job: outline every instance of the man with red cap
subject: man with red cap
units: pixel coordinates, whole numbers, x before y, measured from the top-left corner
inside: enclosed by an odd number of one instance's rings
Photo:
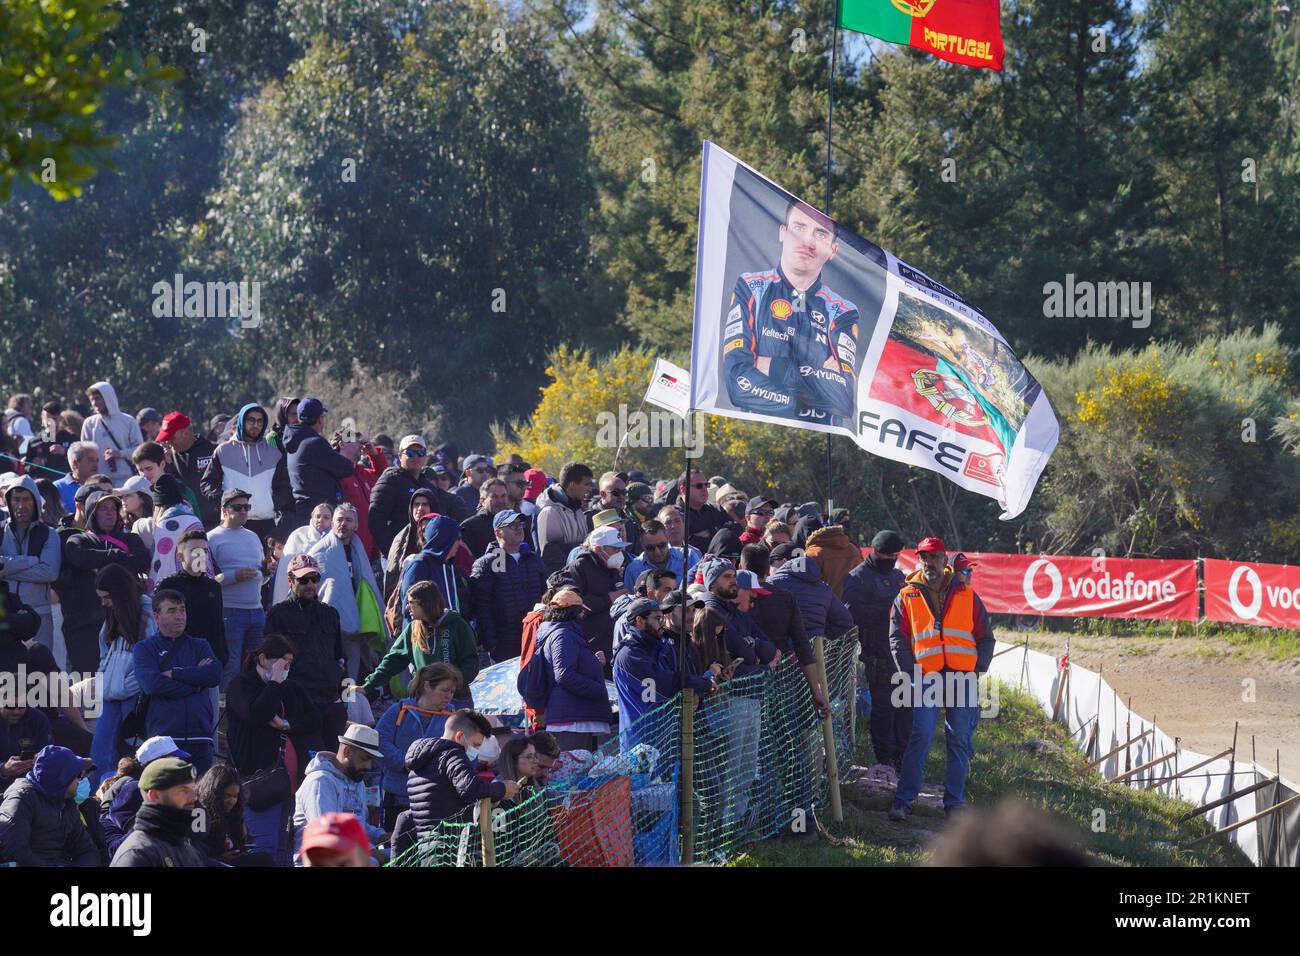
[[[303,867],[367,867],[371,865],[369,839],[364,826],[353,813],[330,812],[315,818],[303,830],[300,856]]]
[[[898,788],[888,817],[896,822],[906,820],[922,785],[923,770],[941,707],[944,712],[947,758],[943,801],[946,815],[951,816],[964,804],[965,783],[973,750],[973,737],[980,713],[977,679],[990,665],[995,641],[988,614],[980,598],[947,564],[946,544],[937,537],[926,537],[916,547],[923,566],[909,575],[893,606],[889,641],[897,671],[910,677],[913,687],[908,701],[906,680],[895,692],[903,691],[903,706],[913,706],[912,728],[904,754]],[[942,688],[941,699],[936,703],[936,687]]]
[[[178,411],[174,411],[164,416],[162,425],[157,436],[157,441],[169,450],[165,471],[179,478],[188,488],[197,507],[197,513],[205,528],[213,527],[221,521],[216,501],[205,494],[202,487],[202,479],[210,464],[216,448],[206,437],[199,437],[194,434],[190,418]]]

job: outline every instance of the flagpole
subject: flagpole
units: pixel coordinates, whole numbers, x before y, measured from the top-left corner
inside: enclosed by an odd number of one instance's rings
[[[840,0],[832,0],[832,44],[828,90],[828,105],[826,135],[826,162],[824,204],[824,211],[827,216],[831,217],[834,87],[837,64]],[[832,453],[832,435],[828,432],[825,436],[826,491],[826,515],[829,523],[833,507],[833,485],[834,479]]]

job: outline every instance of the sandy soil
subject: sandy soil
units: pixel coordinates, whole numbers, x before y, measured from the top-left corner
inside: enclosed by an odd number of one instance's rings
[[[1239,759],[1251,760],[1252,734],[1258,763],[1273,771],[1279,749],[1282,775],[1300,783],[1300,659],[1277,661],[1210,638],[1119,638],[1074,636],[1070,646],[1071,661],[1097,672],[1124,698],[1131,695],[1133,711],[1155,721],[1166,734],[1181,737],[1184,746],[1209,755],[1231,747],[1235,722],[1240,722],[1237,747]],[[1030,632],[1030,648],[1057,655],[1064,653],[1066,635]],[[1254,680],[1254,701],[1243,700],[1245,679]],[[1002,640],[1017,640],[1014,632],[1001,636]]]

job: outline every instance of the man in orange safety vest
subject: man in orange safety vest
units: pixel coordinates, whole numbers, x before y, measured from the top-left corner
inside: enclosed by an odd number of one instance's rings
[[[926,537],[916,547],[923,566],[906,577],[906,584],[895,600],[891,614],[890,645],[896,668],[894,695],[900,705],[913,707],[912,727],[902,762],[898,788],[888,817],[895,821],[905,821],[922,785],[924,765],[941,709],[944,713],[947,756],[944,799],[945,814],[951,816],[964,804],[965,784],[973,749],[973,735],[980,715],[978,675],[989,669],[995,640],[985,607],[963,576],[947,565],[946,545],[937,537]]]

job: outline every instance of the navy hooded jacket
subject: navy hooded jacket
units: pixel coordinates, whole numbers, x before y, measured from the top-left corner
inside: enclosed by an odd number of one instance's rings
[[[451,549],[460,536],[460,524],[453,519],[442,514],[429,521],[425,529],[425,543],[419,555],[408,559],[402,570],[400,601],[404,620],[410,620],[407,604],[407,593],[412,585],[421,581],[433,581],[439,588],[446,608],[457,611],[467,620],[473,620],[474,604],[469,584],[450,558]]]
[[[555,682],[546,705],[546,721],[548,726],[579,722],[612,723],[612,715],[602,666],[584,637],[579,620],[549,621],[544,619],[538,630],[537,647],[551,667]]]
[[[823,580],[820,567],[815,558],[805,555],[790,560],[769,576],[767,584],[793,595],[797,602],[807,636],[811,639],[823,635],[838,637],[853,627],[853,618],[843,603]]]
[[[85,760],[66,748],[52,745],[43,748],[37,755],[32,770],[8,787],[0,804],[0,860],[23,866],[53,867],[58,866],[100,866],[102,860],[80,816],[79,808],[66,793],[85,767]]]
[[[889,660],[891,656],[889,640],[891,610],[895,599],[905,585],[904,573],[895,566],[883,572],[875,565],[873,558],[869,557],[849,572],[843,586],[843,599],[858,628],[862,660],[882,659]]]
[[[327,503],[332,507],[342,500],[339,481],[354,474],[354,464],[330,445],[329,441],[309,425],[291,424],[284,429],[283,446],[288,458],[288,471],[297,514],[308,516],[318,503]]]

